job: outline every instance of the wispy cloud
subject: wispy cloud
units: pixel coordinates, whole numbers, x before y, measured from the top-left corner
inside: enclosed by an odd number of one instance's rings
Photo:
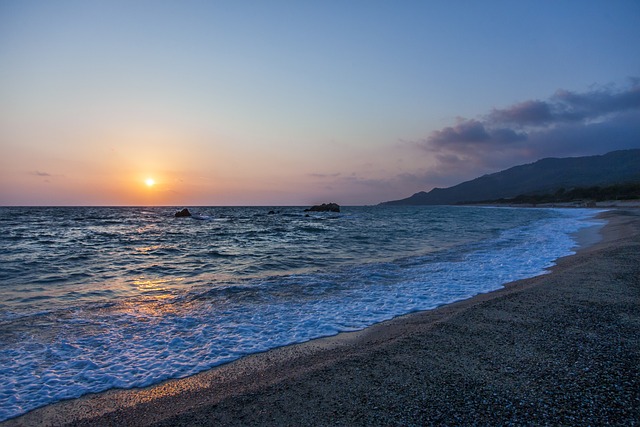
[[[322,179],[331,178],[335,178],[340,176],[342,174],[338,173],[311,173],[307,175],[309,176],[309,177]]]
[[[53,174],[51,173],[38,170],[28,172],[28,174],[37,177],[42,178],[42,181],[46,183],[50,183],[56,179],[59,178],[64,178],[64,175],[57,174]]]

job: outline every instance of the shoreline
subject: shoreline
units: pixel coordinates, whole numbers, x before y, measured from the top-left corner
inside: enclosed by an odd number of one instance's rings
[[[112,390],[46,406],[0,424],[5,425],[253,425],[354,424],[359,425],[410,424],[579,423],[622,422],[632,425],[640,420],[639,344],[636,331],[640,324],[637,277],[640,273],[640,219],[639,212],[611,211],[599,215],[609,221],[604,227],[595,226],[604,236],[594,245],[592,232],[576,238],[583,246],[577,254],[559,259],[549,273],[507,284],[501,289],[434,309],[405,315],[367,328],[255,354],[184,379],[170,380],[144,389]],[[605,398],[589,388],[598,384],[619,389],[615,405],[602,406]],[[609,339],[595,326],[616,336],[618,347],[599,346],[597,339]],[[613,379],[584,383],[591,375],[604,373]],[[599,319],[594,306],[600,307],[608,319]],[[618,282],[627,283],[624,294],[617,288]],[[601,366],[591,366],[589,360],[602,361]],[[562,337],[571,330],[569,342]],[[599,286],[584,286],[586,280]],[[601,412],[586,419],[586,413]],[[582,321],[587,312],[590,322]],[[606,369],[607,361],[616,365]]]

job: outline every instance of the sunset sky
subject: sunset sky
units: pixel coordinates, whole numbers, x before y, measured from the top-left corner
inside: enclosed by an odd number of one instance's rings
[[[1,0],[0,5],[0,205],[303,205],[332,201],[347,205],[375,204],[450,185],[540,158],[600,154],[617,149],[640,148],[640,2],[636,0],[584,1],[188,1],[53,1]]]

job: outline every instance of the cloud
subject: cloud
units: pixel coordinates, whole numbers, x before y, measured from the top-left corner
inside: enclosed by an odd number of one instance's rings
[[[38,171],[40,170],[34,170],[36,171],[28,172],[29,176],[30,175],[42,178],[42,181],[46,183],[51,183],[57,179],[66,177],[64,175],[60,175],[52,174],[48,172]]]
[[[489,116],[489,120],[496,123],[509,124],[514,124],[518,126],[531,125],[539,125],[548,123],[554,120],[554,115],[552,112],[552,106],[547,102],[535,100],[530,100],[513,105],[507,109],[497,110],[495,108]]]
[[[310,173],[306,175],[313,178],[327,179],[325,178],[333,178],[337,177],[341,175],[340,173],[329,173],[331,174],[323,173]]]
[[[604,120],[593,121],[585,123],[579,122],[558,124],[552,128],[530,131],[529,136],[530,150],[534,159],[545,157],[558,157],[582,155],[600,154],[610,151],[622,149],[640,148],[640,111],[627,111],[615,115]]]
[[[578,93],[560,89],[547,101],[531,100],[522,102],[504,109],[495,109],[485,118],[489,123],[509,125],[518,127],[535,126],[548,126],[559,123],[587,121],[596,120],[608,114],[640,109],[640,86],[636,80],[632,80],[632,85],[627,89],[617,91],[613,88],[600,88],[584,93]]]
[[[614,150],[640,147],[640,79],[634,77],[625,88],[617,88],[612,85],[592,88],[581,93],[560,89],[545,100],[526,100],[501,109],[494,108],[486,114],[472,119],[458,118],[456,124],[432,132],[427,138],[415,144],[428,153],[435,163],[431,165],[431,176],[450,176],[452,168],[458,169],[459,177],[462,172],[468,173],[463,179],[469,179],[481,174],[552,156],[560,157],[599,154]]]
[[[442,146],[450,144],[481,143],[491,139],[484,126],[482,123],[476,120],[472,120],[458,119],[458,123],[452,127],[445,127],[444,129],[433,132],[430,138],[430,143],[438,146]]]
[[[558,90],[552,99],[557,103],[560,114],[560,118],[564,117],[577,120],[592,119],[611,113],[619,113],[627,111],[640,109],[640,85],[635,81],[632,86],[627,90],[615,92],[611,89],[603,89],[597,90],[583,94],[579,94],[564,90]]]
[[[502,144],[506,144],[515,142],[524,141],[528,138],[527,134],[522,132],[518,132],[512,129],[506,128],[498,128],[491,131],[492,139],[497,143]]]

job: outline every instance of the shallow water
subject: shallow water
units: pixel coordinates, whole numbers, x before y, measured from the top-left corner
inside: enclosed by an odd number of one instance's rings
[[[341,214],[317,213],[306,216],[302,208],[190,208],[202,218],[173,218],[174,208],[0,208],[0,421],[49,403],[115,387],[145,386],[171,377],[184,377],[244,355],[283,345],[362,328],[402,314],[431,308],[499,288],[507,282],[544,273],[557,258],[570,254],[576,244],[569,234],[595,224],[595,210],[518,209],[467,207],[346,207]]]

